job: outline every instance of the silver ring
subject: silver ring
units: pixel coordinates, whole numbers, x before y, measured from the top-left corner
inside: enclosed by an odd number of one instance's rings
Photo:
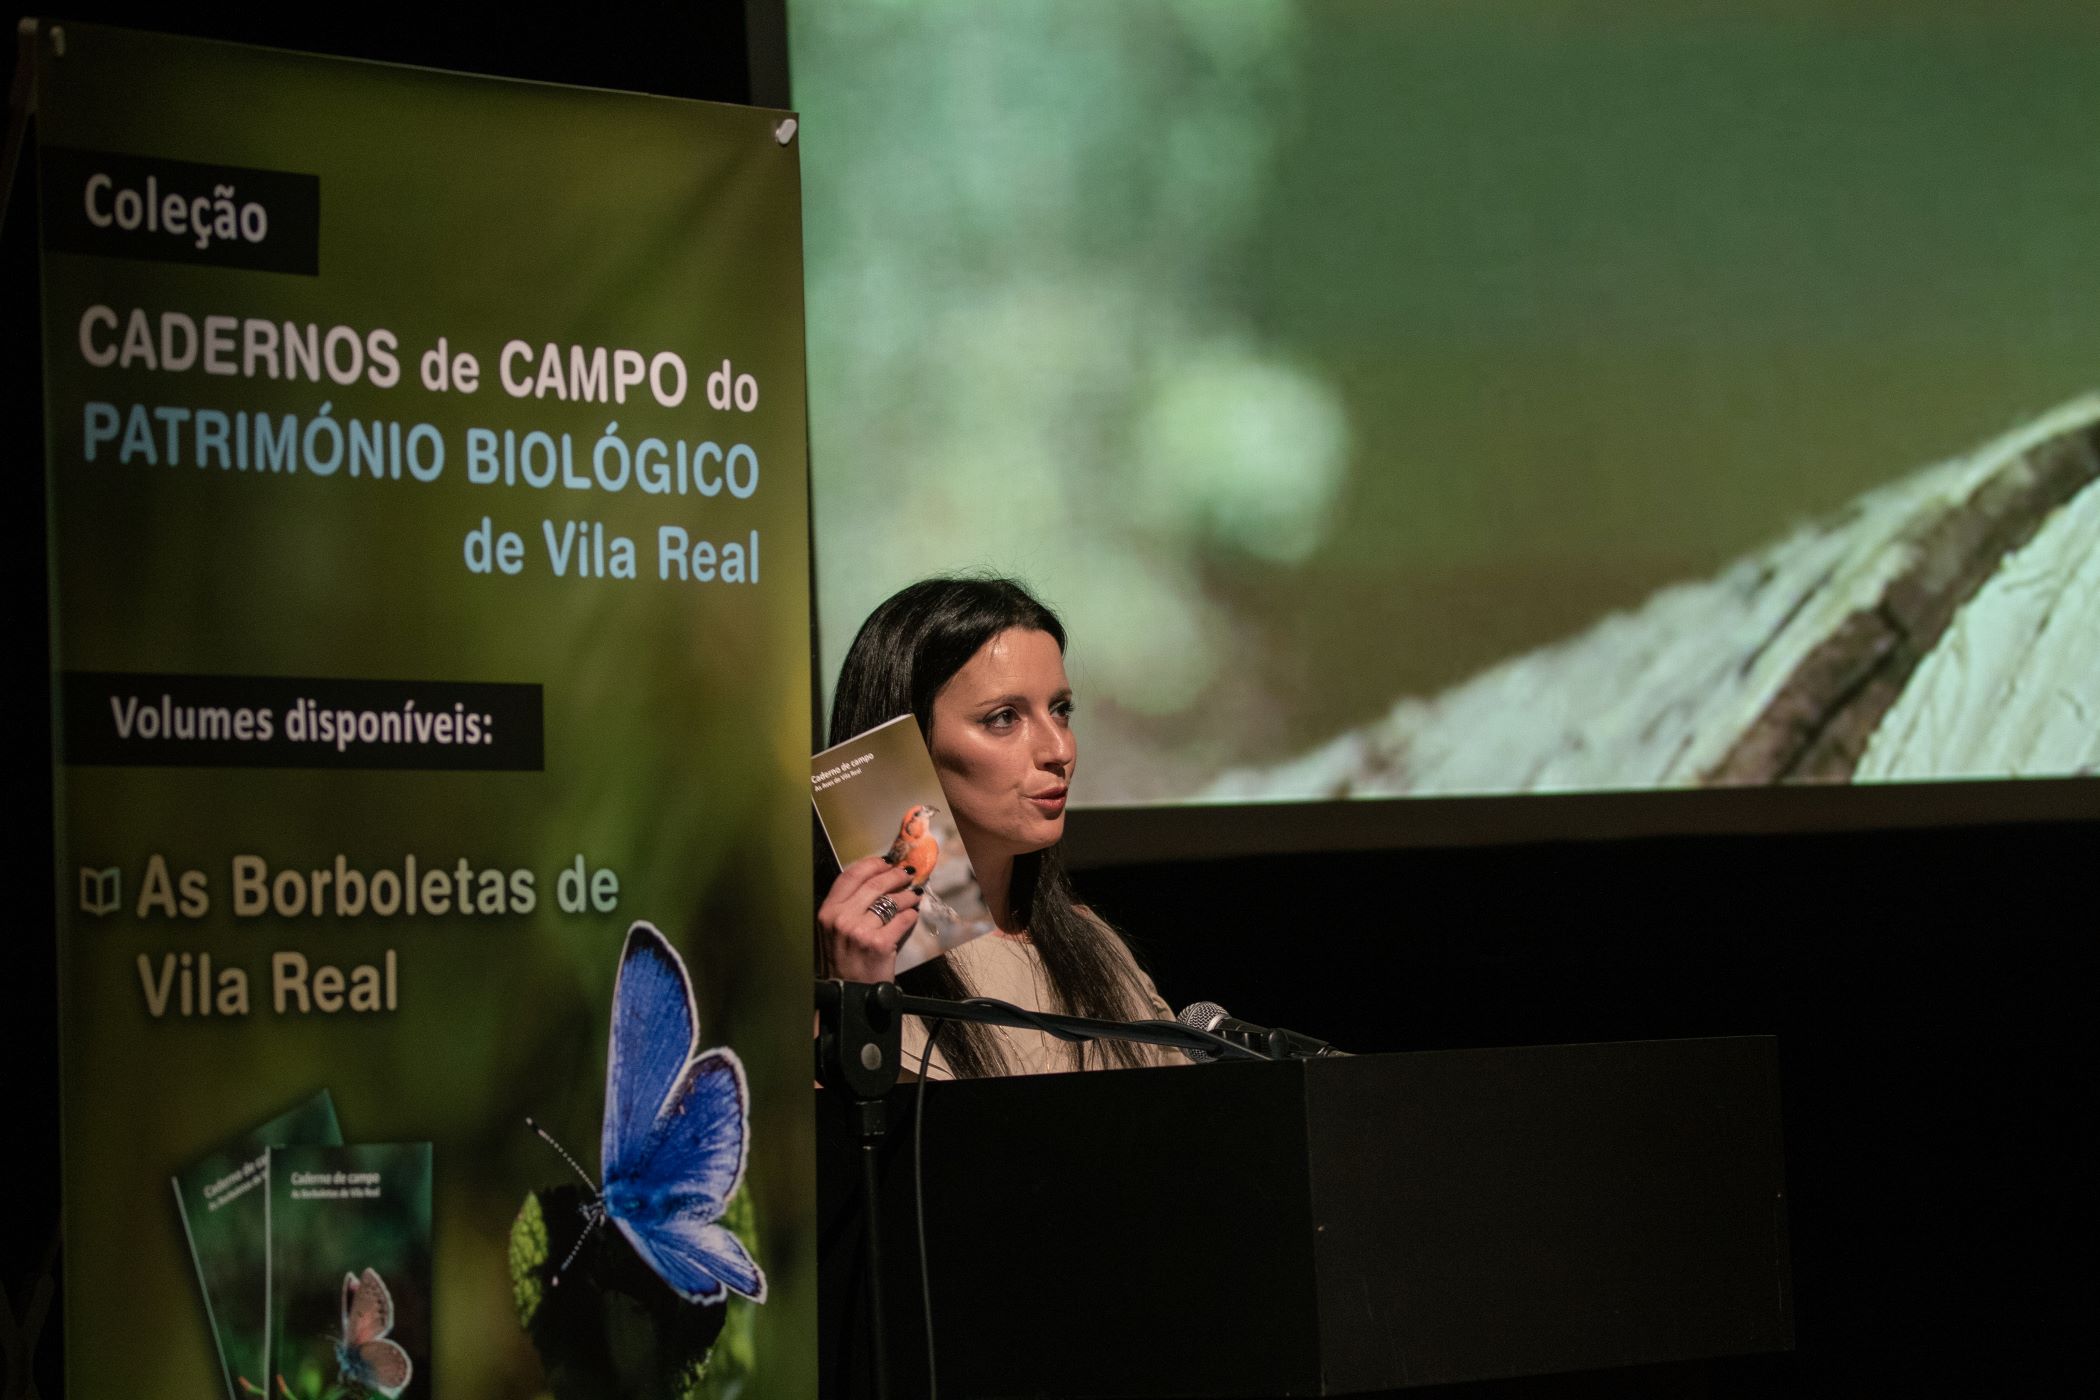
[[[868,912],[876,915],[880,923],[886,924],[898,914],[898,907],[890,896],[886,894],[877,898],[868,908]]]

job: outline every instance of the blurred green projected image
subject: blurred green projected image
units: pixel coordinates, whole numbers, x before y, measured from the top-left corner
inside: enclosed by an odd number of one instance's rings
[[[812,460],[824,691],[862,616],[898,585],[934,572],[988,568],[1026,578],[1066,615],[1086,753],[1078,796],[1094,803],[1568,790],[2088,773],[2100,768],[2100,659],[2084,640],[2100,620],[2100,262],[2091,249],[2100,218],[2100,11],[2086,4],[1549,2],[875,4],[800,0],[790,7],[795,103],[804,116]]]

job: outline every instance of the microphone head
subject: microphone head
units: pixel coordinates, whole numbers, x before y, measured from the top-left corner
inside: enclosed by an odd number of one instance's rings
[[[1224,1008],[1212,1002],[1201,1001],[1187,1005],[1177,1016],[1177,1021],[1184,1026],[1204,1032],[1211,1032],[1218,1023],[1227,1018],[1228,1014]],[[1183,1053],[1197,1063],[1213,1061],[1218,1057],[1218,1051],[1184,1046]]]

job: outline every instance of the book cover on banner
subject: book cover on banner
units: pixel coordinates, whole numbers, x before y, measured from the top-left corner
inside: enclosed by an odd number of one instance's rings
[[[280,1115],[211,1150],[171,1177],[183,1235],[195,1267],[206,1323],[212,1334],[228,1395],[234,1400],[250,1400],[264,1393],[268,1287],[268,1150],[293,1144],[338,1145],[342,1140],[332,1099],[324,1088]]]
[[[897,952],[897,971],[904,971],[993,930],[992,918],[914,717],[907,713],[812,756],[810,765],[812,798],[829,843],[841,867],[874,853],[913,870],[913,888],[921,890],[920,919]]]
[[[269,1382],[273,1396],[294,1400],[330,1400],[347,1395],[430,1395],[432,1150],[428,1143],[273,1147],[268,1164]]]

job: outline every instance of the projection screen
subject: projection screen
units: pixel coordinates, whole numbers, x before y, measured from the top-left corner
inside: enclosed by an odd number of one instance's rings
[[[2088,776],[2100,765],[2100,292],[2099,13],[2085,4],[1668,2],[850,4],[799,0],[789,10],[795,101],[804,116],[811,425],[823,691],[865,612],[901,584],[940,571],[1018,575],[1064,613],[1084,747],[1083,800],[1118,805]]]

